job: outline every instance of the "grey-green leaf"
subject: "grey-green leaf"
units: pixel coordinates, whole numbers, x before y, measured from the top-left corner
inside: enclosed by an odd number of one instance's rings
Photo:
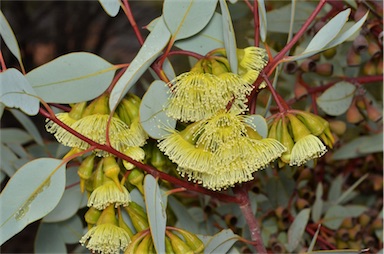
[[[59,232],[65,243],[69,244],[73,244],[78,243],[81,238],[83,234],[83,226],[82,221],[78,215],[76,215],[64,221],[57,223],[59,226]]]
[[[146,208],[148,217],[148,221],[150,226],[153,243],[157,253],[165,253],[165,240],[166,218],[166,202],[164,203],[160,188],[156,180],[152,175],[148,174],[144,179],[144,188]]]
[[[13,115],[25,129],[33,138],[39,145],[43,145],[43,140],[41,135],[39,131],[31,119],[24,114],[19,111],[20,110],[11,109],[10,111]]]
[[[54,103],[74,103],[91,100],[103,93],[110,84],[114,76],[115,70],[118,68],[96,55],[84,52],[78,52],[76,53],[70,53],[59,57],[27,73],[26,77],[36,92],[44,101]]]
[[[34,250],[35,253],[67,253],[67,251],[65,243],[63,239],[59,233],[59,227],[57,224],[53,223],[40,223],[35,239]]]
[[[206,27],[201,31],[197,34],[184,40],[179,40],[175,42],[175,46],[181,49],[198,53],[198,54],[205,55],[209,52],[215,49],[220,48],[224,48],[223,34],[223,30],[222,15],[215,12],[212,18]]]
[[[299,213],[295,218],[288,231],[288,242],[286,245],[286,247],[289,252],[293,252],[298,246],[300,242],[300,241],[303,237],[304,232],[309,219],[310,211],[309,207],[303,210],[299,212]]]
[[[38,113],[40,100],[35,96],[37,95],[33,88],[23,74],[16,69],[11,68],[0,73],[0,102],[7,106],[11,108],[18,108],[28,115],[35,115]]]
[[[167,116],[163,109],[167,106],[168,98],[168,94],[170,91],[165,82],[159,80],[155,80],[144,95],[141,102],[140,107],[140,120],[141,124],[150,137],[157,139],[163,138],[165,135],[169,134],[169,131],[175,128],[176,124],[176,120]]]
[[[266,138],[268,134],[268,126],[266,121],[264,117],[260,115],[248,115],[250,116],[246,116],[245,121],[247,123],[255,130],[264,138]]]
[[[109,103],[111,110],[115,108],[128,91],[161,53],[163,49],[167,44],[169,40],[171,35],[164,22],[163,19],[159,19],[151,33],[149,34],[141,48],[138,53],[129,66],[125,72],[120,78],[112,90],[110,98]]]
[[[23,70],[24,68],[20,52],[19,46],[16,38],[7,20],[2,11],[0,11],[0,34],[1,36],[8,48],[11,52],[17,59],[22,68]]]
[[[361,157],[371,153],[379,153],[383,152],[383,133],[374,134],[374,135],[358,137],[355,139],[345,144],[337,150],[335,152],[333,155],[333,159],[336,160],[355,158]]]
[[[227,57],[229,61],[232,73],[237,73],[238,66],[237,53],[237,49],[235,35],[234,31],[230,14],[225,0],[219,0],[222,15],[223,25],[223,36],[225,48],[227,53]]]
[[[324,203],[322,198],[323,192],[323,187],[321,182],[319,183],[318,184],[316,190],[316,198],[314,203],[312,207],[312,211],[311,215],[312,219],[314,222],[318,222],[320,220],[322,212],[323,207],[323,203]]]
[[[101,5],[107,14],[112,17],[115,17],[118,13],[120,9],[120,0],[98,0]]]
[[[216,234],[211,238],[208,241],[205,245],[204,254],[217,253],[225,253],[232,247],[235,242],[239,240],[240,237],[232,232],[232,230],[228,229],[226,229]]]
[[[259,23],[260,35],[260,37],[263,43],[264,42],[266,41],[267,29],[267,17],[264,0],[259,0],[257,1],[258,5]]]
[[[0,245],[23,229],[29,224],[41,218],[50,212],[58,203],[64,191],[65,185],[65,164],[60,160],[48,158],[40,158],[26,164],[16,172],[8,182],[6,186],[0,194],[0,204],[8,204],[2,207],[2,214],[0,220]]]
[[[337,83],[333,86],[329,88],[321,95],[317,99],[317,103],[320,108],[326,113],[333,116],[337,116],[342,114],[346,112],[351,104],[354,94],[356,87],[348,82],[342,81]]]
[[[163,6],[163,16],[166,24],[172,34],[172,37],[176,40],[187,38],[194,35],[202,30],[208,23],[214,13],[217,4],[217,0],[209,0],[211,1],[201,0],[182,1],[178,0],[165,0]]]

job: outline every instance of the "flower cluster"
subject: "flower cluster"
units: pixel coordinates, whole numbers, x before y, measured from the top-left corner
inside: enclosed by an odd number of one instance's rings
[[[122,153],[129,147],[139,147],[144,145],[148,137],[146,133],[143,129],[139,121],[138,111],[139,111],[140,100],[137,96],[130,94],[122,100],[117,109],[117,113],[110,117],[110,110],[108,106],[108,94],[104,94],[93,101],[87,106],[85,102],[78,103],[73,106],[70,112],[66,113],[58,113],[56,117],[75,131],[96,142],[102,144],[106,144],[108,135],[111,146]],[[76,137],[52,121],[49,120],[46,125],[47,132],[53,133],[59,142],[66,146],[82,149],[86,149],[90,147],[88,143]],[[109,153],[102,150],[95,150],[96,156],[109,156]]]
[[[289,110],[287,112],[275,115],[270,119],[269,128],[269,137],[279,140],[283,145],[287,147],[287,151],[280,157],[280,165],[288,164],[291,166],[299,166],[310,160],[318,158],[325,154],[327,150],[326,146],[332,148],[334,142],[334,138],[330,130],[328,122],[319,116],[311,113],[295,110]]]
[[[238,50],[238,63],[239,69],[238,73],[231,72],[228,60],[226,56],[225,50],[217,50],[213,52],[197,62],[190,72],[183,73],[170,82],[171,92],[168,104],[166,108],[166,112],[169,116],[184,122],[191,121],[197,121],[211,117],[219,111],[226,108],[229,103],[232,103],[232,110],[236,110],[239,114],[247,110],[246,97],[253,89],[253,84],[260,72],[267,62],[267,56],[265,50],[257,47],[251,47]]]

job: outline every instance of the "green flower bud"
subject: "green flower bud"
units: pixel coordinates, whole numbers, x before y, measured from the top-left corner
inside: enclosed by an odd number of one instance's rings
[[[170,239],[166,236],[165,239],[165,252],[168,254],[175,254],[174,250],[173,252],[173,247],[172,247]]]
[[[89,179],[92,175],[93,170],[94,166],[94,161],[95,155],[92,154],[92,155],[87,156],[82,162],[78,169],[78,172],[77,172],[80,178],[80,186],[81,192],[84,192],[85,186],[85,181]]]
[[[88,224],[90,226],[91,226],[95,225],[100,217],[102,211],[99,210],[93,207],[90,207],[87,212],[86,212],[84,216],[85,220]]]
[[[129,174],[128,179],[127,179],[129,183],[137,187],[139,191],[143,194],[144,193],[143,184],[144,174],[141,170],[134,168]]]
[[[111,156],[109,157],[105,157],[103,161],[103,169],[105,176],[106,176],[115,182],[116,185],[120,188],[121,188],[121,185],[118,176],[120,172],[120,167],[117,163],[115,157],[111,157]]]
[[[128,213],[131,219],[133,225],[136,231],[139,232],[148,228],[149,228],[149,225],[146,213],[144,212],[143,208],[142,208],[134,202],[130,202],[130,203],[125,209]]]
[[[190,248],[193,252],[194,253],[199,253],[203,252],[204,248],[204,245],[202,241],[194,234],[184,230],[180,229],[174,229],[179,233],[180,233],[183,238],[184,238],[185,242]]]
[[[166,231],[167,236],[170,238],[171,244],[175,254],[192,254],[194,253],[192,249],[183,241],[177,236],[168,231]]]
[[[129,227],[125,222],[122,216],[122,214],[120,211],[118,214],[118,223],[119,227],[125,230],[128,234],[131,239],[133,237],[133,233],[131,229]]]
[[[151,234],[147,234],[143,239],[138,245],[135,251],[135,253],[152,253],[150,252],[149,251],[150,247],[153,243],[152,244]]]

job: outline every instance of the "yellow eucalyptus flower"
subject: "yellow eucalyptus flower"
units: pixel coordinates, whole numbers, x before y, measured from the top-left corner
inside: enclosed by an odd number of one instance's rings
[[[123,228],[119,227],[112,205],[103,211],[97,223],[97,225],[89,229],[89,230],[79,241],[82,245],[86,245],[86,247],[94,253],[96,252],[104,254],[111,254],[120,253],[120,250],[125,250],[131,242],[129,235]]]
[[[130,195],[127,189],[122,185],[119,188],[114,181],[107,179],[109,178],[103,178],[105,179],[103,184],[95,189],[91,194],[88,200],[88,207],[94,207],[100,210],[104,209],[110,205],[117,207],[121,205],[123,206],[127,206],[131,200]]]

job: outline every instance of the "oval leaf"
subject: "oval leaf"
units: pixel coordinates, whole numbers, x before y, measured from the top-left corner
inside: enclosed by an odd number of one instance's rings
[[[45,223],[40,223],[36,236],[34,249],[35,253],[67,253],[67,251],[66,246],[64,241],[59,233],[59,227],[57,224]]]
[[[198,54],[205,55],[209,52],[215,49],[220,48],[224,48],[223,29],[222,16],[218,13],[214,13],[213,17],[205,28],[197,34],[185,40],[180,40],[175,42],[175,46],[181,49],[198,53]]]
[[[65,166],[61,160],[48,158],[42,158],[29,162],[19,169],[9,181],[0,195],[0,204],[8,204],[2,207],[2,212],[0,220],[0,245],[23,229],[29,224],[41,218],[53,210],[58,203],[64,191],[65,185]]]
[[[24,112],[29,115],[35,115],[38,113],[40,100],[36,97],[36,93],[28,81],[23,74],[16,69],[10,68],[0,74],[0,102],[9,107],[14,108],[18,108]]]
[[[38,144],[42,146],[44,145],[42,137],[39,131],[36,126],[31,119],[24,114],[19,111],[20,110],[11,109],[10,111],[12,114],[19,122],[25,129],[33,138],[36,142]]]
[[[177,40],[189,37],[201,31],[207,24],[211,18],[214,13],[217,4],[217,0],[209,0],[211,1],[199,0],[184,1],[176,0],[165,0],[163,7],[163,14],[165,22],[174,39]]]
[[[220,0],[220,6],[222,15],[223,25],[223,36],[225,48],[227,53],[227,57],[230,64],[231,70],[231,72],[236,73],[238,68],[237,51],[236,41],[234,31],[230,14],[226,3],[225,0]]]
[[[98,0],[101,5],[102,6],[104,10],[109,16],[114,17],[118,14],[120,7],[120,1],[118,0]]]
[[[90,53],[82,52],[72,53],[61,56],[29,72],[26,77],[36,92],[44,101],[54,103],[74,103],[91,100],[103,93],[110,84],[114,76],[114,73],[117,68],[100,57]]]
[[[318,32],[312,39],[306,48],[303,53],[305,53],[318,50],[323,48],[337,36],[347,21],[351,10],[347,9],[341,12],[329,21],[325,26],[321,28]]]
[[[66,188],[59,202],[55,208],[43,218],[43,222],[57,222],[66,220],[72,217],[76,213],[80,206],[83,196],[80,190],[79,181],[79,177],[75,168],[69,168],[66,172]]]
[[[160,54],[163,49],[167,44],[171,36],[169,31],[164,23],[163,19],[159,19],[154,28],[145,41],[138,53],[129,66],[125,72],[120,78],[112,90],[109,102],[110,109],[115,109],[116,106],[129,90]]]
[[[12,54],[16,57],[20,64],[22,69],[24,69],[20,52],[19,46],[16,38],[7,20],[2,11],[0,11],[0,34],[5,43]]]
[[[258,0],[258,7],[259,19],[260,37],[263,42],[267,41],[266,40],[267,26],[267,18],[265,6],[264,0]]]
[[[148,174],[144,180],[144,188],[146,208],[148,217],[148,221],[150,226],[153,243],[157,253],[165,253],[165,240],[166,218],[166,201],[163,200],[160,188],[156,180],[152,175]]]
[[[345,207],[338,205],[334,205],[329,208],[326,212],[322,220],[322,224],[330,229],[335,230],[337,230],[340,226],[345,218],[350,217],[349,211]]]
[[[337,83],[333,86],[327,89],[322,95],[318,97],[317,102],[318,106],[326,113],[329,115],[336,116],[340,115],[346,112],[351,104],[354,94],[356,87],[348,82],[343,81]]]
[[[69,219],[58,223],[56,224],[59,225],[59,232],[65,243],[70,244],[74,244],[78,243],[81,238],[83,234],[83,226],[82,221],[78,215],[75,215]]]
[[[303,234],[309,219],[310,211],[309,207],[299,212],[299,213],[295,218],[292,224],[289,228],[288,233],[288,244],[286,244],[286,247],[289,252],[293,252],[298,246],[300,241],[303,237]]]
[[[140,121],[144,129],[148,134],[151,138],[158,139],[162,138],[166,135],[169,134],[169,130],[175,129],[176,124],[176,120],[172,118],[168,117],[164,111],[165,106],[167,105],[169,88],[167,86],[163,81],[155,80],[151,85],[143,97],[140,106]]]
[[[205,247],[204,252],[205,254],[216,253],[227,253],[230,248],[232,247],[235,242],[239,240],[240,237],[232,232],[232,230],[228,229],[226,229],[216,234],[212,237],[205,243]],[[204,242],[204,239],[201,240]]]
[[[264,138],[266,138],[268,134],[268,126],[266,121],[264,117],[260,115],[250,115],[245,118],[245,122],[247,123],[255,130]]]

